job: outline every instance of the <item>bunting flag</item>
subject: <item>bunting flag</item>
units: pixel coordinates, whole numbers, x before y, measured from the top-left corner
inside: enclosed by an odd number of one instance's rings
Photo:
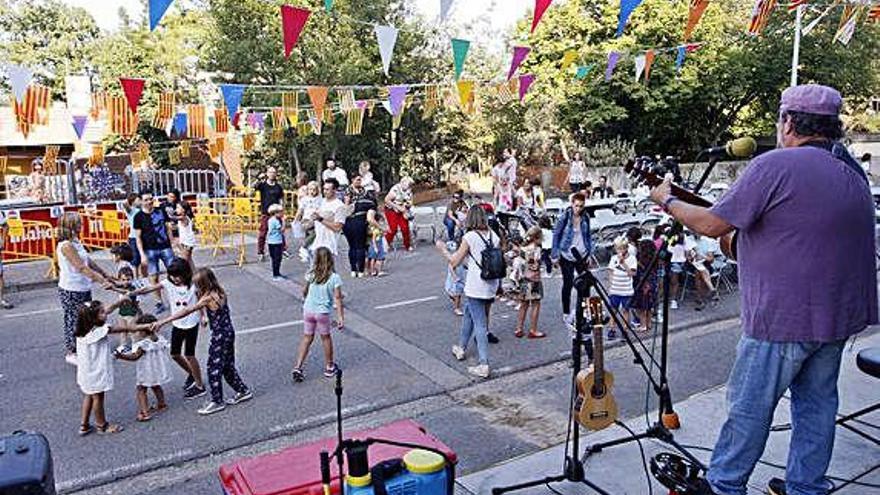
[[[324,110],[328,93],[328,88],[323,86],[311,86],[306,89],[314,110],[315,118],[319,125],[323,119]],[[320,131],[315,133],[320,134]]]
[[[650,49],[645,52],[645,84],[647,84],[650,78],[651,69],[655,59],[655,54],[654,50]]]
[[[514,48],[513,56],[511,64],[507,77],[508,82],[512,78],[516,71],[530,52],[530,47],[516,46]]]
[[[20,104],[24,98],[27,88],[33,79],[33,75],[31,70],[23,66],[14,64],[10,64],[6,66],[6,71],[15,100]]]
[[[294,113],[298,111],[298,92],[283,92],[282,95],[282,107],[286,114]]]
[[[880,3],[878,3],[878,4],[870,8],[867,18],[871,21],[875,22],[880,21]]]
[[[173,92],[166,92],[159,95],[159,106],[158,107],[152,123],[152,127],[160,129],[166,129],[174,115],[175,103],[175,96]]]
[[[179,165],[181,162],[181,156],[180,147],[170,148],[168,152],[169,163],[172,165]]]
[[[805,5],[807,4],[809,0],[790,0],[788,7],[788,11],[791,12],[796,11],[800,6]]]
[[[616,34],[617,38],[621,36],[631,15],[642,2],[644,0],[620,0],[620,8],[618,24]]]
[[[609,52],[605,76],[605,81],[610,82],[612,78],[614,70],[620,58],[620,54],[615,51]]]
[[[755,0],[755,4],[752,11],[750,23],[748,29],[749,35],[758,36],[767,24],[772,13],[776,6],[777,0]]]
[[[389,95],[389,99],[388,99],[391,112],[390,112],[393,116],[397,116],[401,114],[404,108],[405,101],[409,88],[407,85],[398,85],[396,86],[392,86],[388,88]]]
[[[238,111],[242,100],[244,91],[246,87],[245,85],[235,84],[220,84],[220,89],[223,97],[224,103],[228,113],[229,120],[233,120],[235,115]]]
[[[89,165],[98,165],[104,162],[104,148],[103,144],[93,144],[91,150],[89,161]]]
[[[311,11],[287,5],[281,5],[281,12],[284,47],[285,58],[289,58],[292,50],[296,44],[301,33],[308,19]]]
[[[474,83],[473,81],[458,81],[456,85],[457,86],[459,102],[461,108],[466,108],[471,99],[472,93],[473,93]]]
[[[324,0],[324,2],[325,12],[330,13],[333,7],[333,0]]]
[[[426,117],[431,115],[440,107],[440,98],[439,87],[436,85],[430,85],[425,88],[425,98],[423,106],[424,113]]]
[[[145,83],[145,79],[125,78],[120,78],[119,80],[129,106],[132,112],[136,113],[143,91]]]
[[[535,3],[534,15],[531,28],[531,33],[533,33],[547,9],[552,2],[552,0],[536,0]]]
[[[224,107],[214,108],[214,128],[216,133],[221,134],[225,134],[229,132],[229,127],[228,112]]]
[[[383,66],[383,70],[386,76],[388,76],[394,49],[398,35],[398,30],[393,26],[389,25],[385,26],[381,25],[376,25],[374,30],[379,46],[380,55]]]
[[[192,144],[190,140],[181,140],[179,147],[180,151],[183,158],[189,158],[191,155],[191,144]]]
[[[835,35],[834,40],[846,46],[850,43],[855,31],[857,21],[864,7],[862,6],[848,6],[844,9],[844,13],[841,20],[843,23]]]
[[[107,113],[109,95],[105,92],[93,92],[91,96],[91,102],[90,115],[93,120],[98,120]]]
[[[591,64],[586,66],[579,66],[576,73],[575,77],[577,80],[581,80],[585,79],[592,70],[596,64]]]
[[[90,107],[91,84],[88,76],[65,76],[65,89],[67,108],[71,115],[86,115]]]
[[[287,119],[284,112],[283,108],[278,107],[272,109],[272,127],[275,129],[285,129],[287,126]]]
[[[576,50],[571,49],[565,51],[562,59],[561,68],[564,71],[574,63],[577,58],[578,54]]]
[[[225,150],[226,141],[225,137],[221,136],[216,138],[214,142],[218,153],[223,153]]]
[[[206,111],[204,106],[199,104],[191,104],[187,106],[187,138],[206,138]]]
[[[689,15],[683,38],[684,42],[687,42],[690,38],[694,29],[701,19],[708,5],[710,0],[691,0],[689,10]]]
[[[677,73],[680,73],[684,63],[686,54],[688,50],[686,46],[679,46],[677,49],[677,55],[675,63],[675,68]]]
[[[816,18],[807,26],[802,30],[802,36],[806,36],[826,17],[840,4],[840,0],[835,0]]]
[[[55,166],[58,155],[60,151],[60,145],[46,145],[44,152],[43,160],[44,166],[44,170],[48,172],[50,170],[55,170]]]
[[[169,7],[173,0],[149,0],[148,6],[149,12],[149,23],[151,31],[155,30]]]
[[[534,81],[536,77],[532,74],[528,74],[519,76],[519,99],[521,104]]]
[[[32,84],[27,87],[23,100],[19,103],[16,99],[12,101],[13,111],[20,129],[24,128],[28,133],[31,125],[44,125],[48,124],[49,109],[51,100],[51,93],[48,87],[37,84]]]
[[[136,112],[132,111],[126,97],[109,97],[108,111],[110,123],[111,132],[126,137],[132,136],[136,133],[138,125],[138,117]]]
[[[357,135],[361,134],[363,125],[364,118],[366,111],[365,104],[363,108],[355,108],[346,112],[346,125],[345,134],[350,136],[353,135]]]
[[[469,49],[470,41],[466,40],[453,38],[451,41],[453,50],[455,73],[455,80],[458,81],[463,71],[464,65]]]
[[[261,112],[256,112],[248,114],[247,118],[247,122],[250,127],[255,130],[262,131],[265,127],[265,114]]]
[[[440,21],[445,22],[450,12],[451,8],[453,4],[453,0],[440,0]]]
[[[500,103],[505,104],[512,102],[517,99],[519,84],[519,79],[513,79],[504,83],[499,83],[496,87],[497,96]]]
[[[336,91],[339,104],[339,110],[343,113],[347,113],[347,112],[356,108],[356,104],[354,95],[354,91],[351,89],[338,89]]]
[[[307,109],[306,112],[308,121],[311,126],[311,132],[317,135],[321,135],[322,131],[323,121],[323,116],[318,114],[314,109]]]
[[[639,81],[644,70],[646,66],[647,61],[647,57],[643,54],[644,55],[639,55],[635,57],[634,61],[635,65],[635,81],[637,82]]]
[[[254,149],[256,137],[255,133],[245,133],[242,137],[242,147],[244,151],[250,151]]]
[[[172,127],[172,135],[179,137],[185,137],[188,127],[187,118],[187,114],[182,112],[178,112],[175,116],[173,120]]]
[[[76,116],[72,116],[72,125],[78,140],[81,140],[83,136],[87,122],[87,116],[84,115],[80,116],[74,115]]]

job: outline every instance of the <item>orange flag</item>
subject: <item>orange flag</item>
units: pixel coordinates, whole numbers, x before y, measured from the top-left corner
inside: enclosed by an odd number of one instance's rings
[[[709,4],[709,0],[691,0],[689,16],[684,35],[684,40],[685,44],[689,40],[694,28],[699,22]]]
[[[655,53],[652,49],[648,49],[645,54],[645,67],[644,71],[645,77],[645,82],[647,85],[650,75],[651,68],[655,58]]]
[[[205,108],[203,105],[195,104],[191,104],[187,106],[187,137],[192,138],[206,138],[206,119]]]
[[[110,122],[111,132],[127,137],[132,136],[136,133],[138,125],[138,117],[136,113],[132,112],[126,97],[116,96],[114,97],[108,97],[109,116]]]
[[[328,88],[321,86],[309,86],[307,91],[314,109],[315,116],[318,122],[322,122],[324,115],[324,110],[328,93]]]

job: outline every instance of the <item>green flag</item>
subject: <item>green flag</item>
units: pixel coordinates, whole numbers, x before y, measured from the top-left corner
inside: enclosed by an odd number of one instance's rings
[[[329,13],[332,9],[333,4],[333,0],[324,0],[325,11]]]
[[[455,39],[455,38],[451,40],[452,44],[454,58],[455,72],[455,80],[458,81],[463,71],[465,59],[466,59],[470,44],[469,40]]]
[[[595,64],[591,64],[586,66],[578,66],[577,71],[575,78],[578,80],[583,80],[590,72],[593,68]]]

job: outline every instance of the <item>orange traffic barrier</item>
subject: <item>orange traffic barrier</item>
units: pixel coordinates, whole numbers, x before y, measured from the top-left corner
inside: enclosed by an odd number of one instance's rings
[[[4,263],[18,263],[39,260],[45,260],[49,262],[49,267],[46,273],[46,278],[57,278],[56,260],[55,256],[56,250],[55,228],[48,222],[28,220],[24,220],[17,218],[7,218],[7,224],[9,229],[2,253]]]
[[[117,210],[79,210],[83,225],[80,241],[84,246],[94,249],[108,249],[120,244],[127,243],[130,230],[125,213]]]

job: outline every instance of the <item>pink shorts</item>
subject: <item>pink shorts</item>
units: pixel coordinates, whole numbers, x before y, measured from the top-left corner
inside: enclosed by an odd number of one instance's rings
[[[314,335],[316,332],[320,335],[329,335],[331,332],[331,321],[330,314],[320,313],[315,313],[303,312],[304,330],[304,335]]]

